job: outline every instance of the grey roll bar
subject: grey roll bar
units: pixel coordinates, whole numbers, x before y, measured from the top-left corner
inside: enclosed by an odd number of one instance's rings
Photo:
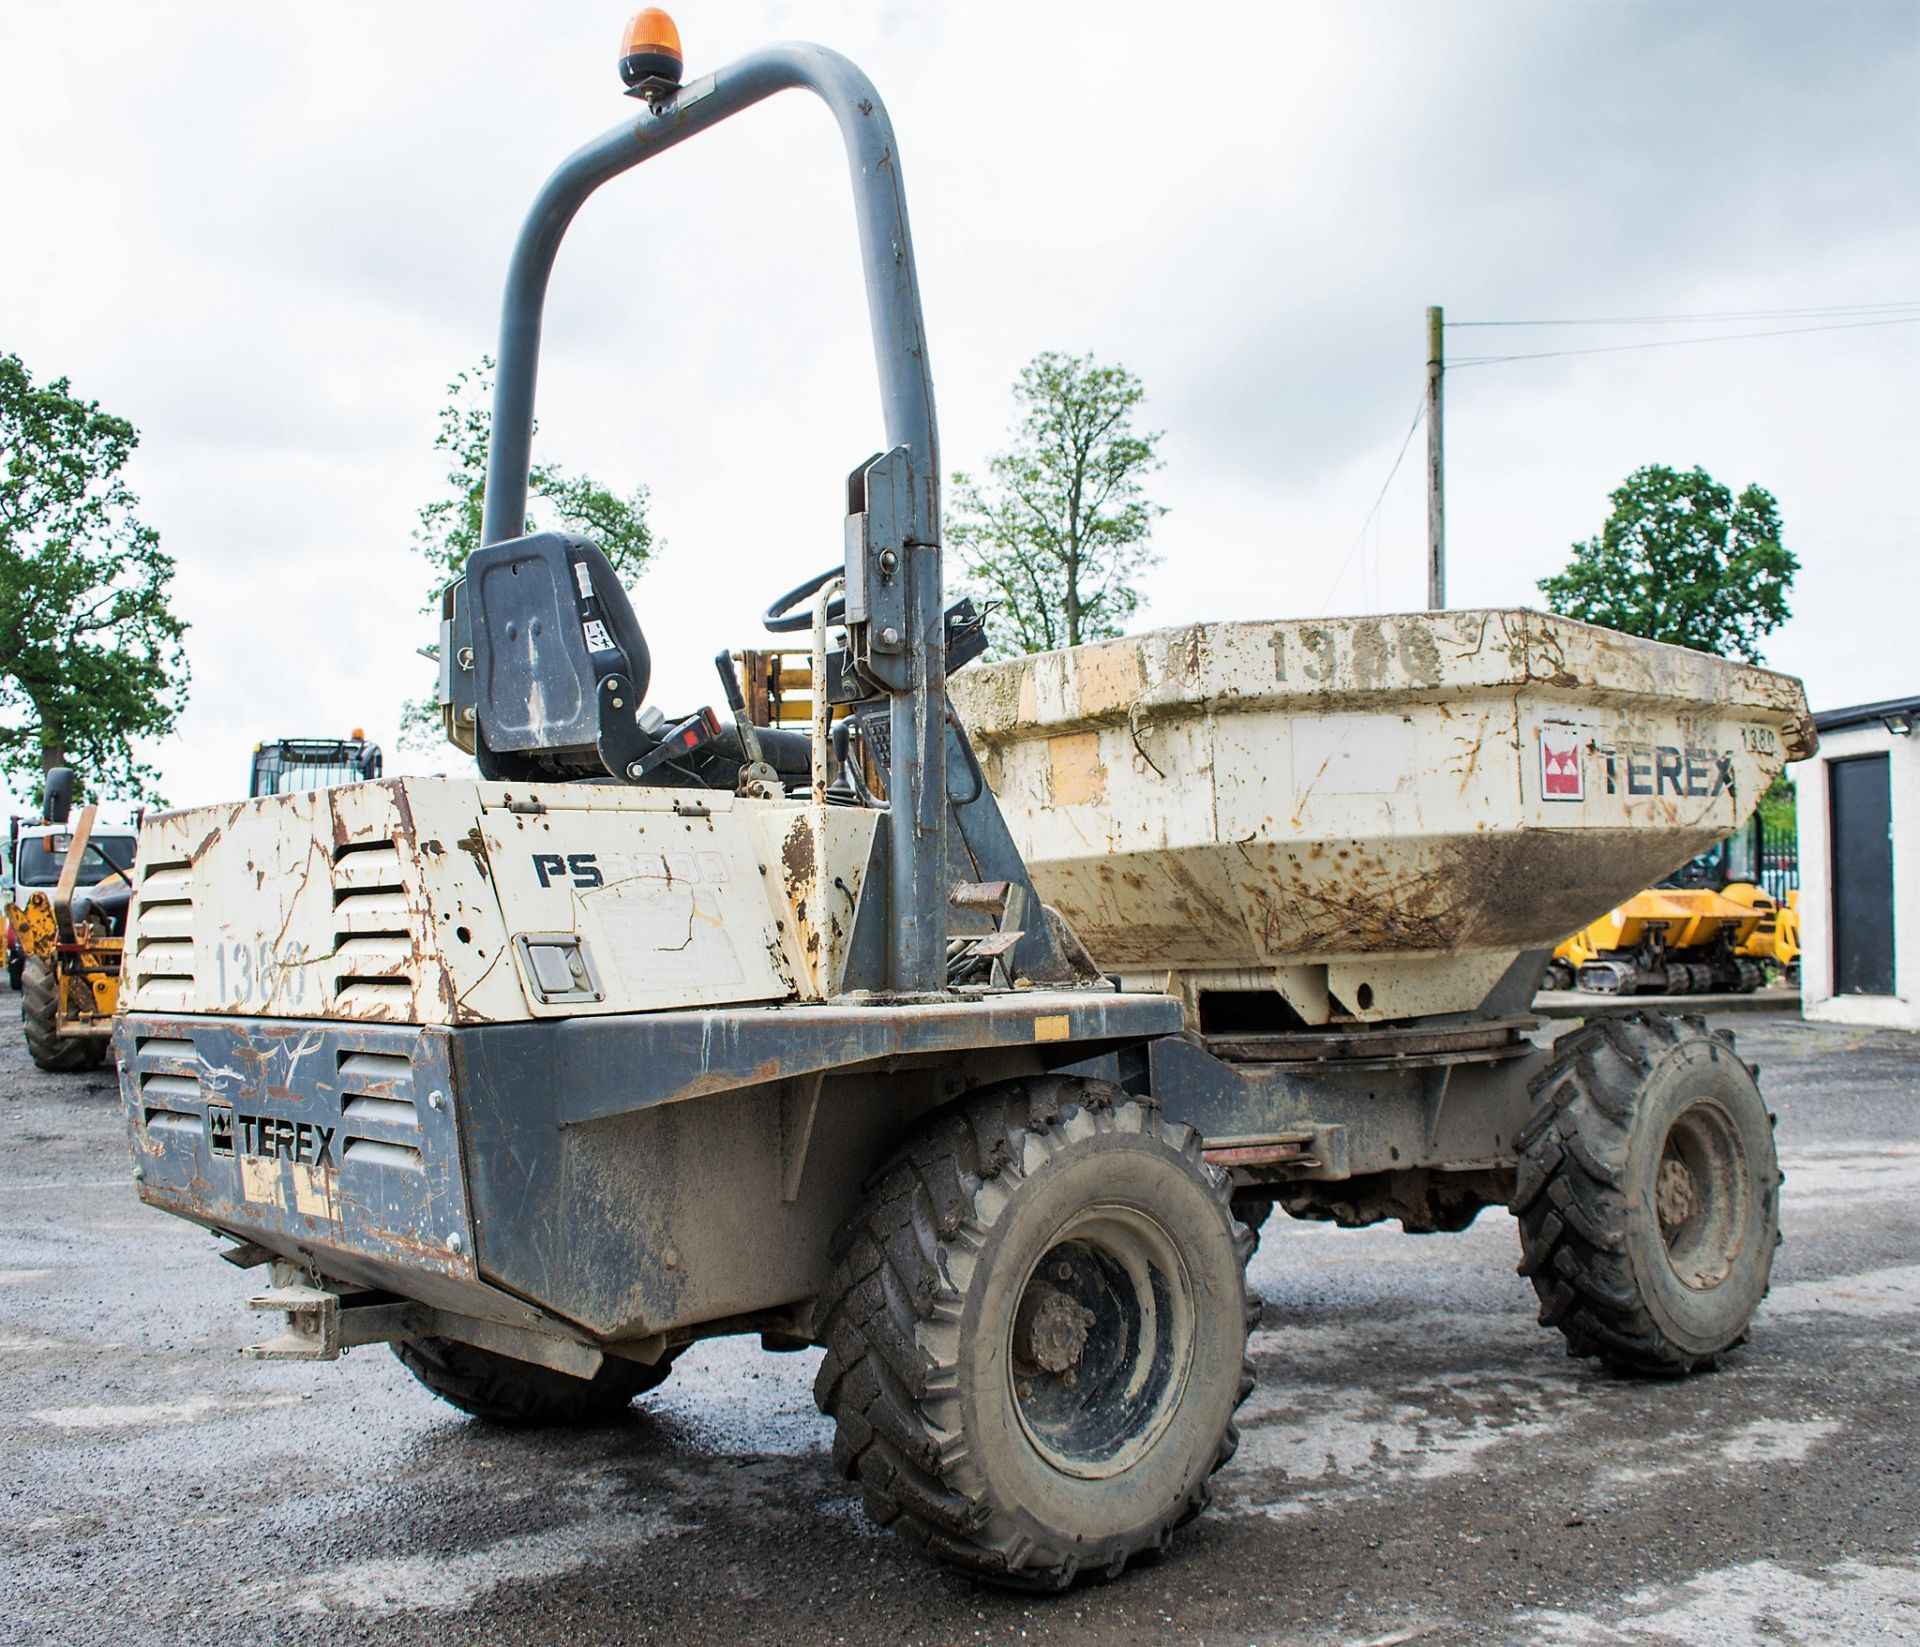
[[[524,536],[536,381],[544,302],[553,263],[566,230],[588,196],[610,179],[782,90],[805,89],[817,94],[837,119],[848,157],[888,447],[904,458],[908,484],[895,501],[907,625],[900,649],[902,684],[891,689],[890,859],[888,987],[893,994],[932,994],[945,988],[946,903],[945,640],[940,556],[940,477],[934,400],[898,150],[886,110],[869,79],[846,58],[815,44],[792,43],[765,48],[684,87],[578,150],[547,179],[523,225],[510,262],[501,320],[481,540],[488,545]]]

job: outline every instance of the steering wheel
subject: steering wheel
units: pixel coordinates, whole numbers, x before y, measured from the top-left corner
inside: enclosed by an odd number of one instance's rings
[[[837,564],[808,579],[774,601],[767,609],[763,617],[765,628],[773,633],[795,633],[810,630],[813,622],[811,611],[793,612],[792,608],[815,594],[830,581],[844,574],[844,567]],[[830,623],[843,621],[845,612],[845,599],[843,594],[832,598],[827,609],[827,618]]]

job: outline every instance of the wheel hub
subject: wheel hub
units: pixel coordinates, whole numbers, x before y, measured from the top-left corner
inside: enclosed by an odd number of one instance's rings
[[[1022,1358],[1040,1371],[1059,1375],[1077,1364],[1085,1348],[1089,1330],[1096,1320],[1094,1312],[1043,1282],[1031,1287],[1022,1303],[1021,1320],[1016,1327],[1016,1343],[1023,1353]]]
[[[1122,1473],[1149,1451],[1179,1405],[1191,1362],[1195,1303],[1191,1280],[1175,1244],[1157,1221],[1136,1206],[1102,1205],[1087,1209],[1066,1224],[1029,1275],[1009,1325],[1010,1396],[1017,1421],[1042,1459],[1063,1474],[1089,1480]]]
[[[1694,1210],[1696,1190],[1691,1171],[1677,1155],[1669,1153],[1661,1162],[1656,1179],[1656,1210],[1663,1234],[1669,1246]]]
[[[1653,1206],[1669,1264],[1683,1285],[1703,1292],[1718,1286],[1731,1274],[1750,1237],[1752,1214],[1745,1188],[1747,1172],[1745,1152],[1731,1118],[1719,1103],[1706,1099],[1688,1106],[1671,1124],[1653,1180]]]

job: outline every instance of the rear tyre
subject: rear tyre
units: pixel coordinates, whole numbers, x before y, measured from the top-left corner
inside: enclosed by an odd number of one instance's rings
[[[429,1390],[469,1415],[490,1422],[528,1428],[602,1424],[619,1415],[636,1396],[661,1385],[670,1374],[674,1351],[650,1366],[608,1356],[592,1379],[583,1379],[450,1339],[427,1337],[393,1343],[396,1358]]]
[[[1673,1377],[1707,1369],[1742,1340],[1766,1292],[1778,1236],[1778,1167],[1771,1125],[1753,1070],[1737,1057],[1732,1037],[1695,1019],[1636,1014],[1595,1020],[1563,1043],[1564,1050],[1532,1085],[1537,1109],[1516,1140],[1520,1158],[1512,1209],[1521,1223],[1522,1263],[1541,1301],[1540,1322],[1561,1329],[1572,1355],[1597,1357],[1616,1372]]]
[[[16,947],[11,947],[8,952],[7,969],[9,985],[14,992],[18,993],[22,991],[25,960],[24,952]]]
[[[1193,1130],[1161,1120],[1157,1106],[1104,1084],[1053,1077],[1022,1082],[942,1111],[870,1180],[865,1205],[837,1236],[816,1401],[836,1422],[835,1465],[862,1485],[865,1510],[923,1554],[986,1582],[1028,1590],[1061,1590],[1083,1574],[1117,1576],[1133,1557],[1158,1550],[1209,1502],[1211,1476],[1236,1450],[1235,1412],[1253,1384],[1245,1340],[1259,1307],[1244,1286],[1251,1236],[1230,1213],[1226,1177],[1204,1162]]]
[[[22,1014],[26,1044],[34,1063],[44,1071],[63,1073],[95,1069],[103,1062],[108,1044],[104,1037],[62,1037],[58,1030],[59,979],[51,967],[35,955],[24,957]]]

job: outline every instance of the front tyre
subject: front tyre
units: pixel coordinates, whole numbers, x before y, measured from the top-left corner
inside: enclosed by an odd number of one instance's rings
[[[25,1041],[34,1063],[44,1071],[63,1073],[95,1069],[103,1062],[109,1044],[106,1036],[63,1037],[59,1030],[59,977],[47,962],[30,954],[24,959],[22,1013]]]
[[[1135,1555],[1158,1550],[1208,1503],[1211,1477],[1238,1445],[1233,1415],[1253,1384],[1245,1343],[1258,1308],[1244,1284],[1252,1237],[1233,1220],[1224,1177],[1205,1163],[1192,1129],[1162,1121],[1156,1106],[1102,1083],[1043,1077],[943,1110],[870,1181],[867,1203],[838,1235],[816,1400],[836,1420],[835,1464],[861,1483],[866,1511],[922,1553],[983,1580],[1019,1589],[1062,1589],[1081,1574],[1117,1575]]]
[[[1741,1342],[1766,1292],[1779,1235],[1778,1169],[1772,1126],[1752,1069],[1737,1057],[1732,1037],[1695,1019],[1636,1014],[1597,1020],[1567,1039],[1535,1086],[1536,1111],[1516,1141],[1521,1154],[1512,1209],[1520,1220],[1523,1254],[1519,1272],[1530,1277],[1541,1302],[1540,1321],[1563,1331],[1571,1354],[1597,1357],[1617,1372],[1671,1377],[1711,1368],[1723,1352]]]
[[[636,1396],[661,1385],[670,1374],[673,1352],[650,1365],[607,1356],[593,1378],[584,1379],[447,1338],[424,1337],[393,1342],[394,1355],[425,1387],[460,1410],[482,1420],[524,1428],[584,1426],[608,1422],[624,1411]]]

